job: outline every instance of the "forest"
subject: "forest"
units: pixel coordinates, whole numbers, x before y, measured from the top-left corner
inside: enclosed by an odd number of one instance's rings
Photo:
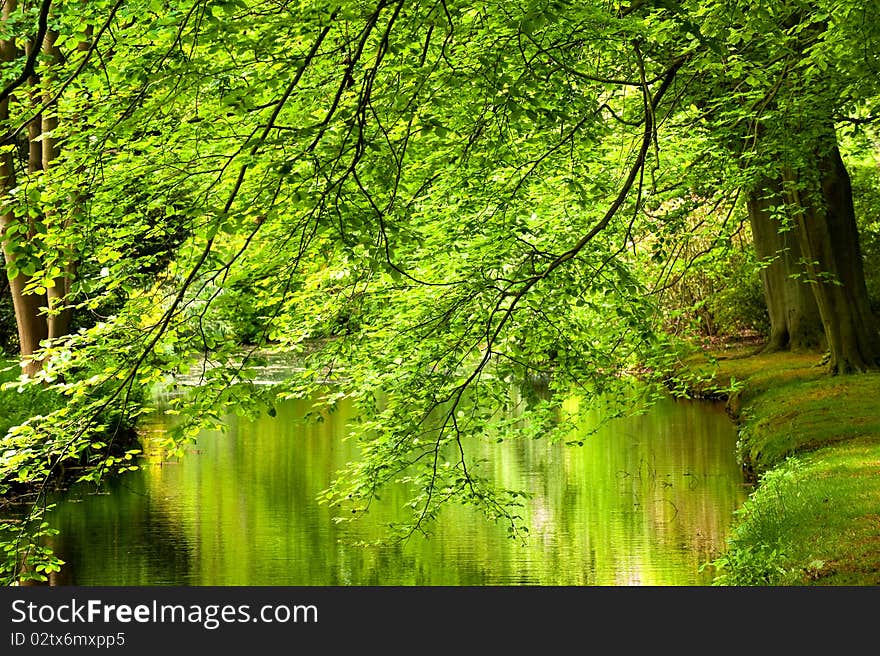
[[[281,484],[272,473],[218,485],[229,498],[188,491],[197,513],[279,484],[291,497],[264,503],[285,517],[316,503],[326,524],[352,526],[393,505],[392,519],[360,546],[420,544],[458,507],[469,512],[459,525],[497,527],[511,548],[562,528],[531,505],[539,491],[505,479],[507,447],[543,454],[588,449],[614,422],[633,421],[670,400],[720,404],[735,433],[722,451],[743,477],[743,496],[703,514],[726,528],[679,529],[715,540],[695,557],[701,585],[874,585],[880,583],[877,463],[880,458],[880,213],[880,4],[874,0],[633,0],[469,2],[449,0],[3,0],[0,30],[0,227],[6,275],[0,281],[0,574],[6,585],[63,582],[73,551],[55,517],[66,490],[117,490],[151,467],[192,461],[208,439],[245,423],[285,419],[305,429],[345,416],[345,443],[357,447],[307,501],[292,502],[299,467]],[[240,467],[285,462],[299,442],[273,447],[256,437],[234,448]],[[681,486],[653,476],[654,514],[676,522],[681,501],[661,496]],[[584,487],[615,459],[597,446]],[[251,536],[252,525],[227,521],[222,532]],[[329,434],[315,449],[342,449]]]

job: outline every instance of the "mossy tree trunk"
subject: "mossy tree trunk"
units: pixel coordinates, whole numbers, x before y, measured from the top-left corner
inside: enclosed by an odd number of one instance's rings
[[[764,351],[790,350],[797,351],[818,349],[824,346],[824,331],[820,314],[813,292],[805,277],[797,226],[784,219],[784,199],[781,180],[767,180],[759,187],[760,191],[752,191],[747,200],[747,204],[755,251],[762,264],[761,277],[770,323],[770,335]]]
[[[786,166],[783,173],[785,193],[790,211],[797,227],[798,240],[804,257],[805,267],[821,318],[829,352],[829,367],[832,373],[849,373],[875,368],[880,364],[880,336],[876,319],[870,308],[853,202],[851,182],[832,131],[816,148],[802,154],[795,166]]]

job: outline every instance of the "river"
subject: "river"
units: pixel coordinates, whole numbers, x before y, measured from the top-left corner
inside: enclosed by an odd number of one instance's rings
[[[665,399],[640,416],[612,420],[578,447],[537,440],[487,445],[484,452],[496,481],[531,492],[523,512],[531,531],[524,542],[509,538],[505,526],[492,523],[469,507],[449,506],[426,536],[416,535],[403,543],[364,547],[356,543],[383,537],[386,523],[398,517],[395,505],[403,494],[393,489],[358,522],[335,523],[333,510],[315,500],[344,464],[357,456],[357,445],[343,439],[352,409],[344,403],[321,423],[301,422],[309,404],[294,400],[278,407],[276,416],[247,421],[231,417],[227,432],[203,432],[181,460],[164,460],[147,452],[140,469],[112,480],[100,490],[82,484],[66,492],[48,518],[61,533],[52,540],[55,551],[66,563],[56,580],[59,584],[129,586],[164,585],[307,585],[420,585],[689,586],[710,584],[712,571],[700,568],[723,548],[735,510],[749,493],[734,455],[736,429],[719,404]],[[146,423],[145,444],[168,428],[161,418]]]

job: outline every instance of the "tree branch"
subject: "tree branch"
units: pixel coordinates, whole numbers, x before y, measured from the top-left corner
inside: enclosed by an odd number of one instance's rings
[[[35,63],[40,51],[40,47],[36,47],[31,50],[28,56],[23,70],[18,77],[7,85],[0,93],[0,102],[6,100],[14,91],[28,80],[30,76],[34,74]],[[48,14],[53,0],[43,0],[38,17],[38,26],[37,33],[34,39],[34,44],[41,44],[48,30]]]

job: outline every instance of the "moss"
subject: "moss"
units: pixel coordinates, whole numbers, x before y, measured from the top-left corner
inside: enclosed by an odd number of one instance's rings
[[[732,380],[740,382],[729,394],[728,408],[741,426],[737,457],[760,484],[738,512],[726,553],[712,564],[717,570],[716,584],[730,585],[880,585],[880,372],[837,377],[823,373],[820,355],[775,353],[737,357],[705,355],[693,357],[689,362],[705,387],[724,388]]]

